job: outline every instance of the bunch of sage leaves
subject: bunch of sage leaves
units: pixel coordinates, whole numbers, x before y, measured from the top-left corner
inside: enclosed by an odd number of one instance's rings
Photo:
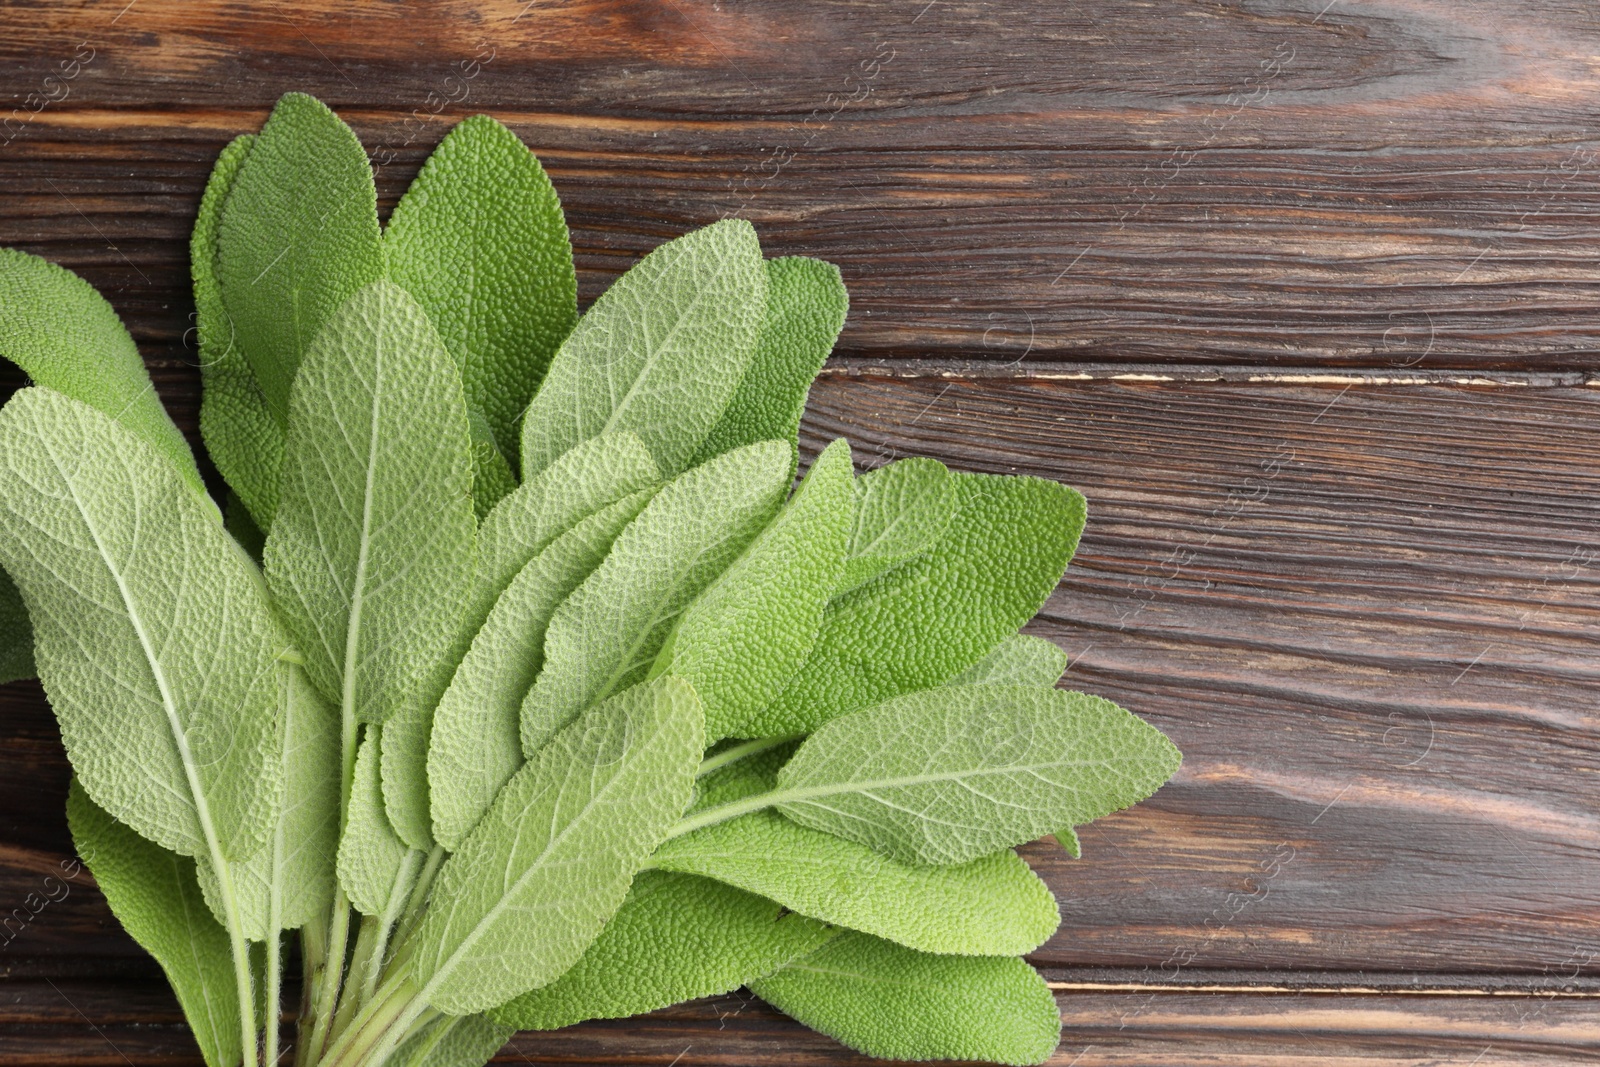
[[[914,457],[857,476],[845,440],[821,450],[796,488],[798,426],[809,389],[846,317],[838,269],[808,258],[765,259],[750,223],[729,218],[662,244],[619,278],[580,319],[569,235],[555,191],[534,155],[499,122],[477,115],[451,130],[381,228],[370,164],[354,133],[318,100],[290,93],[259,132],[223,150],[201,202],[191,249],[204,387],[200,432],[229,493],[219,509],[111,306],[78,276],[24,252],[0,250],[0,349],[33,379],[0,409],[0,669],[42,679],[76,775],[67,804],[75,842],[120,922],[165,968],[208,1064],[477,1065],[517,1031],[634,1014],[744,986],[798,1020],[873,1056],[1041,1062],[1057,1045],[1060,1019],[1048,988],[1023,958],[1057,929],[1057,902],[1012,847],[1052,833],[1076,855],[1074,827],[1147,797],[1177,769],[1178,752],[1160,733],[1107,700],[1055,688],[1066,659],[1050,642],[1018,633],[1062,578],[1085,519],[1082,496],[1045,479],[960,473]],[[278,1024],[289,931],[298,931],[304,990],[295,1041],[284,1047]]]

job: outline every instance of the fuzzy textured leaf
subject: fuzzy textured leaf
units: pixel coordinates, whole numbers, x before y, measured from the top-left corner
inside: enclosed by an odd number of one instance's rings
[[[696,465],[727,451],[763,440],[783,440],[795,444],[809,389],[833,347],[846,318],[849,298],[836,265],[803,257],[786,257],[766,261],[767,301],[761,331],[749,365],[735,393],[690,465]]]
[[[653,494],[646,489],[599,510],[556,539],[524,567],[495,605],[436,709],[428,756],[428,769],[434,838],[447,848],[455,849],[475,826],[503,784],[523,765],[524,757],[520,737],[520,714],[523,700],[542,666],[545,629],[558,606],[601,562],[624,527],[638,515]]]
[[[267,579],[286,624],[306,658],[307,673],[325,696],[365,722],[381,723],[397,709],[411,688],[450,650],[473,571],[476,523],[470,498],[472,471],[467,423],[458,374],[421,310],[402,289],[381,281],[361,291],[337,312],[305,355],[291,403],[281,502],[265,548]]]
[[[191,237],[190,256],[203,389],[199,425],[209,456],[260,529],[269,530],[277,504],[284,452],[283,427],[270,411],[252,368],[237,341],[217,274],[217,242],[222,209],[238,175],[257,138],[245,134],[231,141],[218,157],[204,193]]]
[[[690,875],[645,870],[636,879],[624,903],[583,957],[557,980],[490,1011],[491,1017],[521,1029],[552,1030],[592,1018],[620,1018],[642,1014],[687,1000],[726,993],[814,950],[836,934],[823,924],[785,911],[779,904],[729,886]]]
[[[993,685],[952,687],[915,693],[830,721],[810,737],[778,774],[778,810],[799,823],[858,842],[905,863],[960,864],[1052,832],[1059,826],[1084,824],[1148,797],[1177,770],[1181,756],[1159,731],[1107,700],[1075,692],[1030,687]]]
[[[384,265],[373,180],[367,157],[354,133],[322,103],[301,93],[287,93],[278,101],[239,171],[226,198],[217,232],[217,277],[236,340],[274,417],[282,424],[288,419],[291,385],[309,347],[345,300],[384,275]]]
[[[1038,637],[1018,634],[1006,639],[985,658],[950,680],[949,685],[993,685],[997,684],[1053,687],[1067,670],[1068,655],[1052,642]]]
[[[958,507],[957,482],[942,463],[922,457],[914,457],[891,463],[856,480],[856,513],[850,536],[847,561],[838,592],[843,593],[926,551],[942,539]]]
[[[796,1020],[870,1056],[901,1060],[958,1059],[1021,1065],[1040,1064],[1049,1058],[1060,1038],[1060,1013],[1045,982],[1022,959],[942,956],[919,953],[863,934],[851,933],[837,938],[810,955],[750,984],[753,992]]]
[[[515,1027],[503,1025],[484,1015],[467,1016],[441,1016],[401,1044],[386,1062],[389,1067],[481,1067],[503,1048],[516,1031]]]
[[[513,451],[521,418],[555,352],[577,322],[576,281],[568,233],[557,194],[536,158],[510,130],[486,115],[474,115],[454,127],[439,144],[396,207],[383,237],[391,279],[407,289],[426,311],[461,370],[468,406],[481,411],[502,451]]]
[[[384,915],[395,895],[406,888],[402,883],[408,870],[407,857],[411,851],[390,826],[384,811],[380,777],[381,727],[369,726],[358,750],[346,824],[338,845],[337,874],[339,884],[358,911],[366,915]]]
[[[560,347],[523,421],[521,448],[524,477],[543,468],[576,444],[602,433],[629,430],[642,438],[667,477],[685,469],[727,406],[749,364],[763,318],[766,299],[766,271],[753,227],[743,219],[726,219],[666,243],[647,255],[599,297]]]
[[[726,571],[688,607],[661,656],[668,670],[692,682],[706,709],[708,740],[745,735],[748,718],[772,700],[804,661],[815,639],[824,607],[838,582],[853,503],[853,474],[848,442],[840,438],[822,452],[789,503]]]
[[[739,555],[770,519],[780,503],[788,472],[788,450],[782,442],[765,442],[731,452],[681,475],[662,489],[618,539],[606,559],[555,612],[545,636],[545,667],[528,693],[521,712],[522,748],[528,756],[584,709],[642,679],[650,669],[680,611]]]
[[[592,709],[558,734],[508,782],[485,817],[440,871],[430,907],[416,936],[415,967],[422,999],[448,1015],[484,1011],[552,980],[578,960],[622,902],[635,873],[688,802],[703,745],[703,714],[691,687],[679,679],[666,677],[631,689]]]
[[[1037,478],[955,473],[957,509],[944,536],[923,554],[830,603],[810,658],[782,694],[749,725],[755,735],[782,735],[808,732],[837,715],[905,693],[941,685],[987,655],[1035,614],[1059,581],[1077,545],[1085,514],[1083,496],[1067,487]]]
[[[242,1053],[238,995],[228,935],[208,910],[196,881],[194,861],[159,847],[113,819],[74,781],[68,795],[67,815],[75,849],[89,867],[114,916],[132,938],[158,961],[170,982],[209,1067],[235,1067]]]
[[[19,391],[0,413],[0,560],[24,592],[34,622],[38,665],[72,762],[88,794],[115,817],[158,844],[186,855],[207,855],[214,846],[225,859],[247,859],[265,840],[280,795],[276,730],[277,660],[285,642],[273,622],[258,577],[221,526],[214,505],[196,495],[176,469],[130,430],[89,406],[42,388]]]

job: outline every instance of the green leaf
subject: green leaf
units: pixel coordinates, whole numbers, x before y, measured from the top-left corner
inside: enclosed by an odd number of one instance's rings
[[[598,298],[556,353],[543,384],[528,409],[522,429],[523,476],[538,471],[579,442],[601,433],[624,430],[638,434],[668,477],[684,469],[721,416],[749,364],[762,321],[766,297],[766,272],[753,227],[742,219],[726,219],[667,243],[648,254]]]
[[[0,571],[0,684],[20,679],[34,677],[36,673],[34,658],[32,629],[20,591],[7,573]]]
[[[788,473],[788,450],[782,442],[765,442],[731,452],[682,475],[662,489],[617,540],[610,554],[556,611],[545,634],[545,666],[527,696],[521,711],[522,749],[529,756],[584,709],[642,679],[649,670],[678,614],[737,557],[770,519],[781,500]]]
[[[820,371],[844,323],[849,299],[837,266],[805,257],[787,257],[766,261],[767,301],[760,335],[750,363],[732,399],[690,465],[696,465],[726,451],[763,440],[779,439],[795,444],[811,383]]]
[[[1033,951],[1054,933],[1061,917],[1049,889],[1014,852],[1004,850],[955,866],[906,865],[889,859],[858,843],[796,823],[766,809],[665,841],[650,861],[653,868],[703,875],[769,898],[804,916],[883,937],[922,951],[978,955],[1017,955]],[[772,790],[786,752],[776,751],[731,766],[702,778],[699,810]]]
[[[473,500],[475,516],[481,522],[498,502],[517,487],[517,481],[506,458],[500,450],[488,422],[479,410],[469,405],[467,410],[474,472],[473,487]]]
[[[948,685],[1017,685],[1053,687],[1067,670],[1068,655],[1053,643],[1042,638],[1018,634],[1006,639],[989,655],[949,681]]]
[[[236,340],[275,419],[287,421],[291,387],[302,359],[324,326],[351,295],[383,276],[384,266],[372,173],[365,153],[353,132],[318,100],[300,93],[287,93],[278,101],[239,171],[226,200],[217,229],[217,277]]]
[[[1063,851],[1072,859],[1081,859],[1081,846],[1078,836],[1072,827],[1055,830],[1054,835]]]
[[[0,354],[24,370],[34,383],[77,400],[111,417],[177,468],[192,492],[205,492],[192,453],[155,392],[139,351],[111,305],[90,285],[74,273],[41,258],[10,248],[0,248]]]
[[[1056,827],[1086,823],[1148,797],[1175,772],[1182,757],[1158,730],[1107,700],[1064,690],[995,685],[954,687],[915,693],[828,722],[809,738],[778,774],[777,810],[804,825],[851,839],[905,863],[944,864],[961,863],[1053,832]]]
[[[1039,478],[952,473],[958,508],[944,536],[927,552],[832,602],[810,657],[782,694],[749,725],[758,736],[806,733],[833,717],[907,692],[939,686],[991,652],[1035,614],[1059,581],[1075,549],[1084,519],[1084,498],[1070,488]]]
[[[836,935],[824,925],[786,911],[778,904],[724,884],[687,875],[645,870],[639,875],[620,909],[580,960],[553,982],[490,1011],[491,1017],[521,1029],[552,1030],[592,1018],[620,1018],[641,1014],[691,999],[727,993],[809,952]]]
[[[688,802],[703,745],[703,715],[692,689],[679,679],[667,677],[626,691],[582,716],[555,737],[508,782],[485,817],[441,869],[415,943],[414,967],[423,1000],[449,1015],[483,1011],[553,980],[578,960],[622,902],[634,874]]]
[[[793,1018],[869,1056],[901,1060],[958,1059],[1022,1065],[1043,1063],[1054,1052],[1060,1036],[1060,1013],[1045,982],[1022,959],[926,955],[862,934],[846,934],[768,977],[750,982],[751,991]]]
[[[467,424],[457,371],[421,310],[400,288],[381,281],[359,292],[332,318],[305,356],[291,402],[282,498],[265,551],[267,578],[282,616],[306,658],[307,673],[325,695],[364,722],[383,722],[451,646],[472,575],[476,524],[470,498],[472,472]]]
[[[164,847],[186,854],[246,859],[264,842],[280,795],[276,730],[277,659],[284,646],[252,566],[218,522],[216,509],[142,439],[95,409],[46,389],[18,392],[0,414],[0,561],[22,588],[34,623],[38,665],[70,757],[87,793],[116,818]]]
[[[284,802],[265,846],[247,861],[232,866],[233,890],[243,935],[253,941],[264,941],[280,930],[294,930],[330,911],[334,887],[334,859],[339,843],[340,774],[340,722],[337,710],[321,700],[300,669],[284,665],[280,670],[280,702],[283,737],[280,765],[284,784]],[[196,872],[207,902],[221,922],[224,912],[220,886],[211,865],[200,863]]]
[[[660,657],[669,671],[692,682],[706,710],[708,740],[744,735],[748,718],[771,701],[805,660],[815,639],[823,611],[838,580],[853,503],[853,474],[848,442],[840,438],[823,451],[790,501],[733,565],[689,606]]]
[[[556,192],[536,158],[509,129],[484,114],[462,120],[439,144],[393,212],[384,239],[391,278],[411,292],[428,314],[461,370],[468,404],[484,413],[496,441],[516,442],[520,420],[556,350],[577,322],[576,281],[568,233]]]
[[[67,813],[74,846],[91,871],[113,914],[130,936],[158,961],[170,982],[209,1067],[234,1067],[241,1059],[241,1036],[239,1002],[229,938],[207,907],[196,882],[194,861],[161,848],[114,820],[74,781],[68,795]]]
[[[425,1026],[399,1046],[385,1062],[388,1067],[481,1067],[503,1048],[516,1031],[515,1027],[503,1025],[484,1015],[468,1016],[441,1016]]]
[[[201,433],[212,461],[260,528],[269,529],[277,505],[284,447],[283,428],[271,413],[255,375],[236,340],[217,274],[217,241],[223,206],[256,137],[246,135],[235,138],[219,155],[206,188],[191,236],[190,254],[203,389],[200,417]]]
[[[495,605],[436,709],[428,756],[428,773],[434,837],[447,848],[455,849],[474,827],[503,785],[525,761],[520,740],[520,713],[523,701],[541,668],[546,627],[560,603],[598,566],[623,528],[637,516],[651,498],[652,490],[643,490],[597,511],[555,540],[524,567]]]
[[[932,459],[914,457],[886,465],[861,477],[856,483],[856,514],[851,533],[845,570],[838,592],[844,594],[894,567],[927,551],[944,536],[959,503],[957,482],[944,465]]]
[[[588,515],[636,492],[659,485],[660,475],[646,448],[634,435],[625,433],[597,437],[573,449],[539,474],[533,476],[497,504],[479,528],[477,560],[469,596],[451,650],[428,679],[410,694],[404,707],[386,723],[382,764],[386,807],[397,832],[414,848],[432,847],[427,761],[434,711],[473,638],[510,582],[544,548]]]
[[[338,843],[336,870],[339,885],[356,908],[364,915],[381,916],[388,911],[395,896],[408,890],[409,877],[417,872],[407,858],[414,854],[392,829],[384,812],[380,775],[381,727],[368,725],[358,750],[346,824]]]

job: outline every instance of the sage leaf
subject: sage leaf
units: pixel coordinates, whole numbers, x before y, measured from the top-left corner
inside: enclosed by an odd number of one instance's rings
[[[499,448],[487,420],[479,410],[469,405],[467,410],[474,474],[472,491],[475,517],[481,522],[499,501],[516,488],[517,481],[508,461]]]
[[[1072,827],[1055,830],[1054,835],[1063,851],[1072,859],[1080,859],[1082,854],[1080,842],[1078,836]]]
[[[86,792],[115,818],[169,850],[219,860],[247,859],[265,841],[280,795],[276,718],[278,656],[285,647],[252,567],[217,521],[215,506],[195,493],[177,469],[131,431],[90,406],[42,388],[19,391],[0,412],[0,561],[21,587],[33,619],[38,665],[70,758]]]
[[[862,934],[850,932],[749,986],[753,992],[792,1018],[870,1056],[900,1060],[959,1059],[1021,1065],[1044,1063],[1054,1051],[1060,1036],[1060,1014],[1050,990],[1040,976],[1021,959],[945,956],[920,953]]]
[[[481,1067],[494,1057],[516,1032],[516,1028],[499,1023],[485,1015],[441,1016],[423,1027],[400,1045],[385,1062],[391,1067]]]
[[[256,139],[254,135],[243,135],[230,142],[219,155],[207,184],[191,236],[190,257],[203,388],[199,427],[210,458],[260,529],[269,530],[277,504],[284,449],[284,428],[271,412],[252,369],[236,339],[217,273],[218,232],[223,206]]]
[[[112,818],[74,781],[68,793],[67,814],[75,850],[86,863],[114,916],[132,938],[158,961],[172,986],[208,1067],[235,1067],[241,1056],[240,1008],[231,948],[227,933],[208,910],[196,881],[194,861],[157,846]]]
[[[367,157],[354,133],[321,102],[301,93],[287,93],[278,101],[231,185],[217,229],[217,277],[234,336],[275,419],[286,425],[292,385],[302,359],[324,326],[351,295],[383,277],[384,267],[373,180]]]
[[[545,666],[525,698],[521,713],[522,747],[529,756],[584,709],[642,679],[648,673],[679,613],[740,554],[771,518],[780,503],[788,473],[787,447],[781,442],[765,442],[730,452],[683,474],[658,492],[637,519],[619,536],[610,554],[555,612],[545,635]]]
[[[1038,637],[1018,634],[1006,639],[990,654],[950,680],[949,685],[990,685],[997,684],[1053,687],[1067,670],[1068,655],[1052,642]]]
[[[776,700],[748,723],[753,736],[805,734],[833,717],[908,692],[940,686],[988,654],[1035,614],[1059,581],[1075,549],[1084,521],[1084,498],[1071,488],[1037,478],[953,473],[957,508],[943,537],[927,551],[829,604],[810,658]]]
[[[406,694],[450,650],[473,571],[475,524],[470,495],[472,472],[467,424],[458,373],[419,306],[399,287],[380,281],[351,297],[307,350],[292,397],[281,501],[265,550],[267,578],[282,616],[306,659],[307,673],[325,696],[361,721],[381,723],[399,707]]]
[[[190,448],[158,398],[136,345],[110,304],[90,285],[74,273],[41,258],[10,248],[0,248],[0,354],[26,372],[33,383],[80,401],[118,422],[174,466],[193,492],[205,492]]]
[[[848,442],[840,438],[823,451],[788,504],[721,576],[688,607],[661,656],[670,671],[692,682],[705,707],[708,740],[745,735],[747,718],[771,701],[807,657],[843,564],[845,540],[853,509],[853,474]]]
[[[380,777],[381,727],[368,725],[358,749],[347,817],[338,845],[336,867],[338,883],[351,902],[363,915],[382,916],[388,911],[394,898],[408,891],[407,874],[415,875],[414,865],[408,864],[408,855],[413,853],[391,828],[384,811]]]
[[[1147,798],[1177,770],[1181,755],[1159,731],[1106,699],[1063,690],[996,685],[951,687],[915,693],[828,722],[808,739],[778,774],[777,810],[801,824],[853,840],[904,863],[959,864],[1050,833],[1058,826],[1083,824]]]
[[[649,862],[653,868],[697,874],[773,899],[794,912],[834,925],[866,932],[927,952],[984,955],[1018,955],[1033,951],[1055,932],[1061,917],[1049,889],[1015,853],[1005,849],[956,866],[904,865],[854,841],[800,825],[769,809],[713,825],[664,842]],[[730,766],[702,779],[697,811],[776,789],[776,770],[788,756],[787,750],[775,750]]]
[[[821,369],[845,322],[849,299],[837,266],[806,257],[786,257],[766,261],[767,301],[758,342],[740,384],[690,466],[735,448],[764,440],[783,440],[795,445],[810,386]]]
[[[492,1018],[521,1029],[552,1030],[593,1018],[620,1018],[642,1014],[690,999],[725,994],[819,947],[836,934],[824,924],[788,913],[777,903],[723,884],[688,875],[645,870],[636,879],[623,904],[582,958],[553,982],[489,1011]]]
[[[545,629],[558,606],[598,566],[623,528],[637,516],[653,494],[646,489],[599,510],[554,541],[527,564],[496,603],[436,709],[428,756],[428,774],[434,837],[441,845],[454,850],[477,823],[503,784],[522,766],[524,759],[520,738],[520,711],[526,695],[542,667]]]
[[[846,592],[927,550],[943,537],[957,507],[957,482],[942,463],[922,457],[913,457],[889,464],[862,476],[856,483],[856,512],[848,548],[848,557],[838,593]]]
[[[555,352],[577,321],[577,290],[569,237],[556,192],[536,158],[509,129],[486,115],[474,115],[457,124],[442,140],[396,207],[383,238],[391,279],[407,289],[426,311],[461,370],[468,406],[483,412],[496,442],[516,442],[521,418]]]
[[[427,763],[435,709],[478,630],[510,582],[543,549],[589,514],[660,483],[659,471],[641,441],[630,433],[599,436],[578,446],[502,499],[483,521],[478,533],[477,559],[469,595],[450,652],[386,724],[382,764],[386,806],[395,829],[412,847],[425,849],[433,846]]]
[[[688,802],[703,746],[703,715],[693,689],[679,679],[667,677],[627,690],[585,714],[553,738],[507,783],[484,818],[440,871],[427,912],[417,933],[413,967],[422,1000],[448,1015],[485,1011],[553,980],[579,959],[620,905],[635,873]]]
[[[284,800],[266,844],[247,861],[232,865],[232,886],[243,937],[263,942],[281,930],[294,930],[329,912],[333,901],[335,856],[339,845],[340,774],[340,722],[337,710],[323,701],[299,669],[286,664],[280,669],[281,773],[284,783]],[[196,871],[205,899],[221,922],[225,914],[221,887],[212,866],[201,863]]]
[[[521,441],[523,477],[541,469],[577,443],[601,433],[625,430],[638,434],[668,477],[685,469],[726,408],[748,366],[760,329],[766,301],[766,271],[753,227],[743,219],[726,219],[668,242],[649,253],[596,300],[558,350],[524,418]]]
[[[9,575],[0,570],[0,684],[21,679],[34,677],[36,673],[34,658],[32,629],[21,593]]]

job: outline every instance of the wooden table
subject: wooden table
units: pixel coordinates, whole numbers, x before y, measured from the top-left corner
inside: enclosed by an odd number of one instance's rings
[[[77,5],[8,3],[0,16],[0,198],[0,240],[58,260],[96,282],[127,319],[175,416],[192,435],[198,398],[185,240],[213,156],[287,89],[309,90],[337,108],[374,152],[386,211],[449,123],[480,109],[509,123],[546,162],[569,211],[585,303],[647,248],[728,213],[753,219],[770,253],[818,255],[841,265],[853,296],[850,324],[813,398],[806,443],[848,434],[864,463],[924,452],[966,469],[1048,475],[1085,491],[1092,517],[1074,568],[1032,628],[1072,653],[1067,683],[1121,701],[1165,729],[1188,755],[1179,777],[1150,802],[1088,828],[1077,863],[1043,844],[1026,850],[1059,895],[1067,921],[1035,960],[1056,986],[1066,1027],[1058,1064],[1556,1064],[1600,1058],[1600,537],[1600,261],[1600,8],[1591,0],[926,0],[863,2],[708,0],[246,5],[96,0]],[[37,686],[0,688],[0,905],[12,915],[0,963],[0,1064],[198,1063],[160,976],[114,925],[85,873],[62,899],[33,904],[71,851],[61,811],[68,769]],[[741,995],[516,1042],[505,1063],[839,1064],[859,1061]]]

